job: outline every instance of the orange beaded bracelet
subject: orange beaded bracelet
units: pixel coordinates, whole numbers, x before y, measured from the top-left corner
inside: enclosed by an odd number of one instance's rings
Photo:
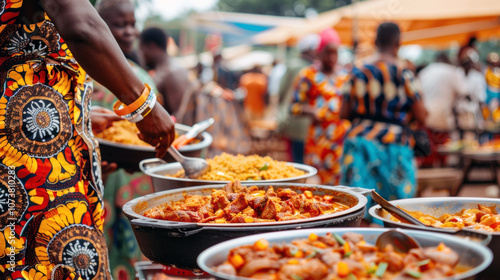
[[[128,106],[117,100],[113,106],[113,109],[116,114],[120,116],[123,116],[131,114],[143,105],[146,101],[148,97],[151,90],[150,86],[147,84],[145,84],[145,88],[142,93],[140,97],[138,99]]]

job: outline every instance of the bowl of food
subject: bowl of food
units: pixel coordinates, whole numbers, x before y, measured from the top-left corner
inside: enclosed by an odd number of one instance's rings
[[[218,244],[202,252],[198,258],[198,265],[205,271],[219,279],[241,280],[256,279],[355,279],[359,280],[378,279],[439,279],[443,280],[464,279],[476,275],[490,264],[493,255],[490,250],[475,243],[451,236],[429,232],[405,230],[403,232],[417,241],[422,249],[413,249],[407,253],[399,253],[391,247],[381,251],[374,245],[379,235],[387,231],[387,229],[372,229],[337,228],[329,229],[296,230],[276,233],[259,234],[231,240]]]
[[[273,160],[271,157],[263,157],[255,155],[247,156],[224,153],[211,159],[207,159],[209,166],[208,171],[198,179],[185,178],[182,167],[179,163],[167,163],[159,159],[154,158],[141,161],[140,166],[141,171],[151,177],[155,191],[162,191],[171,189],[213,184],[226,184],[232,181],[238,180],[243,184],[253,184],[257,182],[268,183],[305,183],[307,179],[317,174],[317,170],[313,167],[307,165]]]
[[[391,201],[392,204],[404,210],[424,223],[434,227],[421,227],[410,224],[402,223],[378,205],[371,207],[369,210],[370,215],[375,218],[383,221],[385,227],[411,229],[438,232],[450,234],[454,230],[465,227],[481,232],[490,234],[492,238],[488,246],[494,252],[494,259],[493,263],[484,273],[490,274],[493,273],[498,275],[500,271],[500,214],[496,214],[500,211],[500,199],[486,198],[458,197],[428,197],[426,198],[418,198],[395,200]]]
[[[95,133],[95,136],[99,142],[102,160],[117,163],[119,167],[135,171],[140,171],[139,167],[139,163],[143,160],[152,158],[156,156],[155,148],[137,138],[138,128],[132,123],[124,120],[115,122],[111,127],[99,133]],[[191,144],[181,147],[179,150],[183,155],[191,157],[205,157],[206,151],[211,144],[213,140],[212,136],[208,132],[203,132]],[[182,135],[188,132],[192,127],[180,124],[175,124],[176,136]],[[176,162],[168,153],[163,159],[166,162]]]
[[[123,210],[130,222],[141,250],[145,256],[153,262],[184,269],[199,269],[196,263],[196,256],[203,250],[214,244],[234,238],[257,233],[305,228],[351,226],[359,226],[365,210],[367,200],[365,196],[370,190],[339,186],[335,187],[303,184],[257,184],[250,186],[234,183],[226,185],[211,185],[178,189],[150,194],[133,200],[124,205]]]

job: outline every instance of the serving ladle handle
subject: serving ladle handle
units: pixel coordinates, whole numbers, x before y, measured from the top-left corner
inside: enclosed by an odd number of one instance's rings
[[[419,226],[426,227],[426,225],[414,217],[389,202],[379,195],[376,191],[372,191],[371,194],[372,199],[377,203],[384,209],[387,211],[402,222],[413,224]]]
[[[492,238],[490,234],[467,228],[463,228],[458,230],[454,229],[437,228],[432,226],[429,226],[423,223],[403,210],[397,207],[380,196],[376,191],[372,191],[371,195],[372,199],[380,205],[380,206],[402,222],[416,225],[421,227],[425,227],[431,231],[452,234],[457,236],[469,238],[484,245],[489,244]]]

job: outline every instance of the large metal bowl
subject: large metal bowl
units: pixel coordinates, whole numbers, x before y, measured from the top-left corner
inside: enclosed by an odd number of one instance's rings
[[[406,210],[413,211],[420,211],[426,214],[438,217],[447,213],[453,214],[459,212],[463,209],[476,208],[478,204],[485,206],[495,206],[497,212],[500,212],[500,199],[484,198],[458,197],[430,197],[426,198],[418,198],[395,200],[391,201],[392,204],[399,206]],[[390,219],[391,215],[378,205],[369,208],[369,214],[374,218],[382,220],[385,227],[412,229],[438,232],[450,234],[450,231],[442,228],[437,228],[421,227],[409,224],[396,222]],[[494,255],[494,259],[492,265],[482,274],[480,279],[499,279],[497,278],[490,278],[492,275],[500,275],[500,232],[495,232],[491,234],[492,239],[488,246],[492,251]]]
[[[117,163],[119,167],[134,171],[140,171],[139,164],[143,160],[155,157],[156,153],[154,147],[147,147],[143,146],[122,144],[98,138],[97,138],[100,148],[102,161],[103,160]],[[183,155],[191,157],[200,157],[204,158],[206,154],[206,151],[211,144],[213,140],[212,136],[206,132],[202,132],[197,138],[200,142],[181,147],[179,150]],[[192,127],[180,124],[175,124],[176,132],[180,135],[187,133]],[[163,159],[166,162],[175,162],[175,160],[167,153]]]
[[[249,280],[249,278],[232,276],[215,271],[213,267],[221,264],[226,260],[230,250],[236,247],[244,245],[250,245],[261,239],[265,239],[272,243],[290,242],[296,239],[307,238],[311,232],[320,235],[325,235],[328,233],[336,233],[341,235],[347,232],[354,232],[364,235],[366,242],[374,244],[379,235],[388,229],[358,228],[336,228],[334,229],[318,229],[298,230],[275,233],[268,233],[248,236],[227,241],[216,245],[202,252],[199,256],[197,261],[200,268],[204,271],[214,276],[219,279],[242,280]],[[470,270],[448,278],[444,278],[439,280],[465,279],[477,274],[486,268],[492,262],[492,254],[490,250],[473,242],[447,235],[422,231],[402,230],[405,233],[417,240],[422,247],[437,246],[441,241],[458,253],[460,257],[459,265],[472,268]]]
[[[141,171],[151,177],[153,186],[156,192],[180,188],[190,187],[213,184],[226,184],[230,181],[219,181],[199,180],[187,178],[178,178],[173,176],[183,169],[180,163],[166,163],[156,158],[140,161],[139,167]],[[309,178],[317,174],[317,169],[311,166],[295,163],[287,163],[294,167],[305,172],[306,174],[296,177],[282,179],[251,181],[241,181],[241,183],[245,185],[259,183],[271,184],[280,183],[306,183],[307,178]]]
[[[148,218],[142,215],[147,210],[157,205],[184,199],[185,195],[211,195],[213,189],[222,189],[225,185],[212,185],[178,189],[151,194],[132,200],[124,205],[123,212],[130,222],[142,253],[153,262],[184,269],[198,269],[196,258],[199,253],[210,246],[234,238],[258,233],[306,228],[331,227],[355,227],[359,225],[364,214],[367,201],[365,196],[370,190],[358,188],[324,186],[301,184],[256,184],[261,190],[271,186],[275,188],[289,188],[300,193],[304,190],[309,190],[316,195],[332,195],[338,201],[352,207],[349,209],[341,212],[305,219],[267,223],[225,224],[177,222]]]

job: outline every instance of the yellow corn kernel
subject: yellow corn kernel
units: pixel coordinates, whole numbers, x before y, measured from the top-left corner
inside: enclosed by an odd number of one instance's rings
[[[244,265],[245,261],[241,255],[237,254],[234,255],[230,256],[229,255],[228,261],[237,269],[241,268]]]
[[[346,277],[349,273],[350,271],[347,263],[340,261],[342,262],[338,262],[337,267],[337,273],[339,277]]]
[[[305,194],[306,198],[310,199],[313,198],[313,195],[311,191],[304,191],[304,196]]]
[[[262,251],[266,250],[269,246],[269,242],[268,241],[264,239],[260,239],[254,243],[254,249],[258,251]]]
[[[244,219],[245,223],[253,223],[253,221],[254,221],[252,217],[245,217]]]
[[[292,260],[288,260],[287,264],[295,265],[299,264],[299,261],[295,259],[290,259]]]
[[[311,233],[308,238],[309,240],[313,242],[318,240],[318,236],[314,233]]]

